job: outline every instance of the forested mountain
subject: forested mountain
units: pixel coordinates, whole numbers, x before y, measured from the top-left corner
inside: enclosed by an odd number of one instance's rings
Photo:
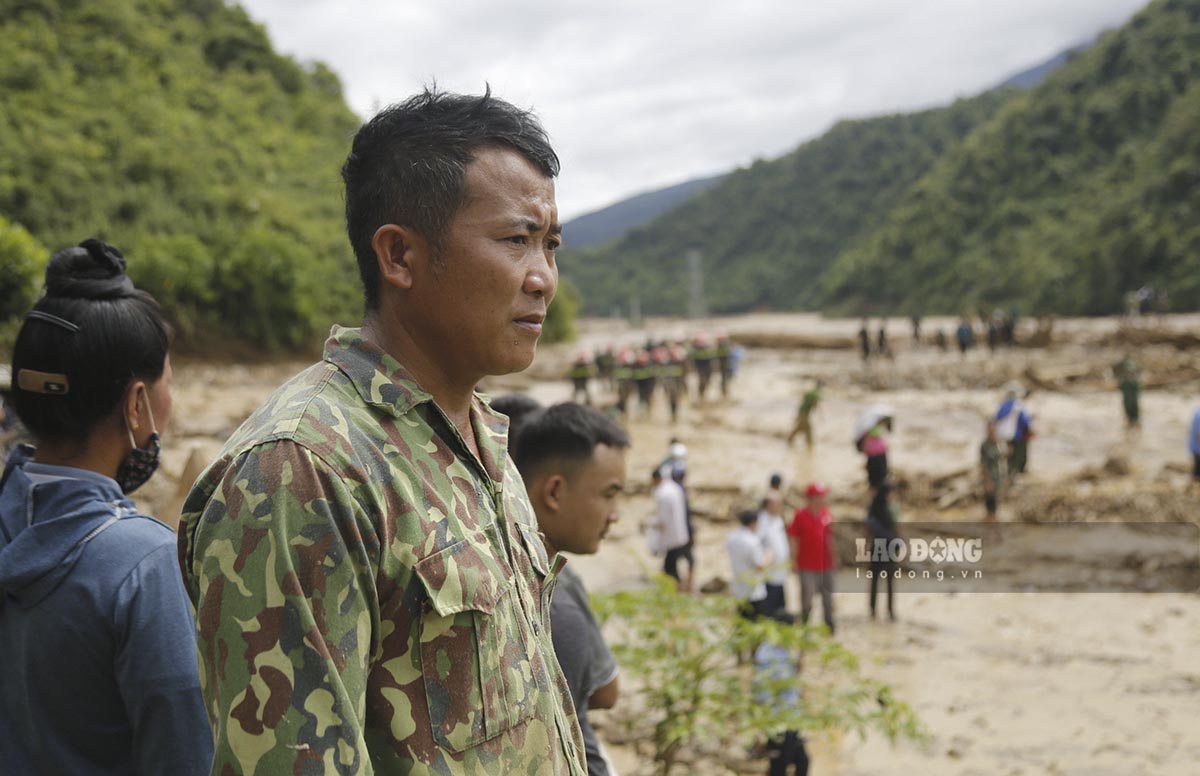
[[[842,253],[826,278],[824,301],[852,309],[955,310],[965,302],[1020,303],[1038,311],[1093,314],[1119,311],[1123,294],[1147,282],[1169,290],[1175,308],[1200,306],[1200,0],[1157,0],[1121,29],[1106,35],[1031,92],[1009,103],[995,118],[945,154],[933,170],[909,190],[871,239]]]
[[[907,188],[927,172],[943,152],[996,112],[1009,94],[991,93],[938,110],[840,123],[824,135],[775,161],[761,161],[727,176],[714,187],[695,196],[671,212],[629,232],[620,240],[590,251],[565,251],[560,257],[561,271],[580,287],[586,312],[605,315],[634,295],[639,296],[643,312],[681,314],[687,310],[686,251],[694,248],[701,252],[708,308],[715,312],[734,312],[760,307],[791,309],[811,307],[821,302],[819,280],[841,250],[879,225]]]
[[[1200,0],[1156,0],[1121,29],[1105,34],[1028,92],[1001,90],[925,113],[844,123],[781,159],[753,165],[609,247],[564,255],[564,273],[578,280],[589,312],[607,313],[627,295],[638,294],[643,312],[681,313],[686,309],[685,253],[693,247],[702,251],[708,304],[715,311],[818,308],[846,312],[957,312],[984,304],[1020,304],[1027,310],[1085,313],[1115,312],[1124,292],[1148,282],[1169,289],[1174,307],[1200,307]]]
[[[564,239],[571,247],[582,248],[597,245],[622,236],[631,229],[650,221],[717,183],[724,176],[714,176],[693,180],[632,196],[600,209],[575,218],[564,224]]]
[[[154,293],[177,322],[185,341],[239,339],[269,348],[311,343],[334,320],[355,320],[361,308],[356,270],[342,224],[339,169],[358,121],[345,104],[337,77],[322,65],[301,65],[274,52],[263,30],[240,9],[218,0],[0,0],[0,218],[24,228],[50,251],[99,235],[125,251],[134,280]],[[0,294],[0,319],[23,308],[39,280],[46,256],[19,264],[13,247],[2,260],[7,275],[24,273],[28,287],[18,302]],[[19,228],[0,222],[0,248],[30,242],[3,237]]]

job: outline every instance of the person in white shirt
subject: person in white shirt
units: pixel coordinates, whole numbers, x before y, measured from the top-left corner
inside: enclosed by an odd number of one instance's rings
[[[738,514],[740,526],[731,533],[726,543],[732,570],[731,592],[739,602],[739,612],[750,620],[766,614],[767,589],[764,580],[765,571],[774,559],[764,548],[755,528],[758,518],[757,512],[747,510]]]
[[[650,544],[653,555],[664,554],[664,572],[677,580],[680,590],[691,591],[694,566],[691,539],[688,529],[686,500],[683,488],[671,478],[663,476],[661,469],[656,467],[652,473],[653,496],[655,503],[655,512],[650,523]],[[680,572],[679,559],[687,560],[687,572]]]
[[[787,531],[783,515],[782,499],[778,491],[773,491],[763,500],[762,507],[757,518],[756,531],[764,550],[774,558],[765,571],[766,600],[765,611],[769,616],[780,610],[786,610],[785,586],[789,573],[789,562],[790,552]]]

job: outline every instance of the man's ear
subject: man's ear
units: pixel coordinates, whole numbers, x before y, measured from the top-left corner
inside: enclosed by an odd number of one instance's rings
[[[410,228],[394,224],[385,224],[377,229],[372,239],[372,246],[376,256],[381,277],[384,282],[396,288],[406,290],[411,289],[416,275],[420,274],[423,264],[427,264],[430,256],[429,247],[425,238]]]
[[[566,481],[562,474],[551,474],[541,481],[539,491],[543,505],[552,511],[560,511],[566,487]]]

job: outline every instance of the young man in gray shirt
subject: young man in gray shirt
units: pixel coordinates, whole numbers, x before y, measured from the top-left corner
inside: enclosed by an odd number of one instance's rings
[[[624,431],[600,412],[575,403],[562,403],[526,415],[519,434],[509,447],[523,478],[549,553],[595,554],[608,529],[618,519],[617,500],[625,484],[625,452],[630,443]],[[561,570],[551,603],[552,636],[556,654],[570,689],[583,734],[589,776],[606,776],[610,773],[594,730],[588,722],[588,710],[613,708],[618,696],[618,667],[605,642],[589,604],[587,592],[579,575],[568,565]]]

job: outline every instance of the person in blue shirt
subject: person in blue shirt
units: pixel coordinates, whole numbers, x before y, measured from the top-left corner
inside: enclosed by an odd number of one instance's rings
[[[128,496],[152,475],[159,459],[159,434],[171,417],[169,329],[155,300],[129,282],[122,253],[94,239],[53,255],[46,270],[46,292],[25,319],[14,346],[12,367],[13,407],[37,446],[23,445],[11,454],[0,478],[0,772],[16,774],[168,774],[182,776],[210,773],[214,746],[200,692],[194,626],[176,555],[174,530],[139,511]]]
[[[756,703],[769,707],[776,713],[800,712],[802,694],[799,680],[800,666],[799,657],[796,653],[765,640],[756,649],[754,655],[754,690]],[[768,758],[768,776],[808,776],[810,761],[802,734],[797,729],[787,729],[770,738],[766,747]],[[777,610],[770,617],[776,621],[788,625],[794,624],[794,619],[787,611]]]
[[[1189,438],[1189,449],[1193,457],[1193,483],[1200,486],[1200,407],[1198,407],[1194,413],[1190,429]]]

